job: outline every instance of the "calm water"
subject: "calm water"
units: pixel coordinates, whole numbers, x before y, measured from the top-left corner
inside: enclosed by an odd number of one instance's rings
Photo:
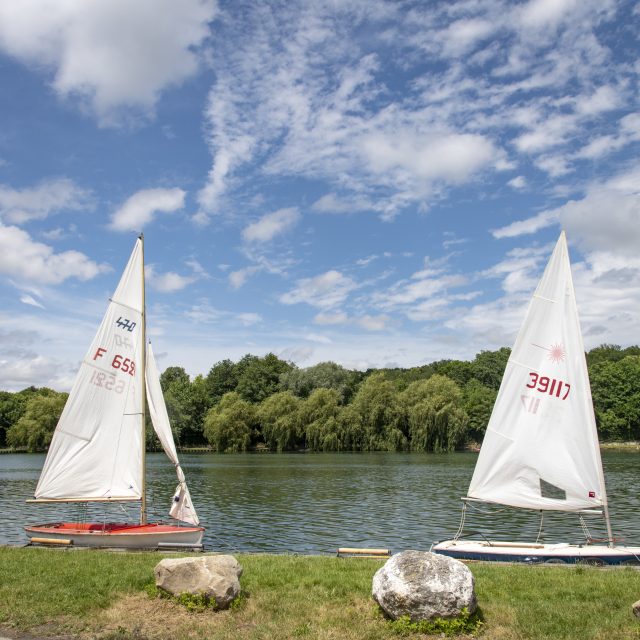
[[[206,531],[205,546],[224,551],[334,553],[339,546],[390,548],[395,552],[407,549],[428,549],[433,541],[451,537],[458,528],[461,505],[459,497],[465,494],[477,456],[471,452],[445,455],[381,453],[359,454],[185,454],[181,456],[195,505]],[[78,505],[26,505],[24,500],[32,496],[45,456],[27,453],[23,455],[0,455],[0,506],[3,517],[0,526],[0,544],[25,544],[23,525],[66,519],[137,519],[133,508],[118,505],[92,506],[84,513]],[[640,498],[638,494],[640,455],[636,453],[605,452],[603,456],[614,531],[628,543],[640,544]],[[480,531],[488,537],[536,536],[539,526],[539,514],[507,509],[481,507],[482,511],[469,511],[466,531]],[[162,453],[147,455],[150,519],[165,519],[175,483],[175,472]],[[582,540],[577,516],[563,514],[545,514],[545,541]],[[588,518],[592,535],[605,535],[600,518]]]

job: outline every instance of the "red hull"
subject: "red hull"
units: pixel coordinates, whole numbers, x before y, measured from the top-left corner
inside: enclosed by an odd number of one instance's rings
[[[25,531],[30,538],[43,538],[53,540],[69,540],[75,546],[140,548],[155,548],[160,544],[201,545],[204,528],[200,527],[153,523],[144,524],[122,523],[81,523],[59,522],[25,527]]]

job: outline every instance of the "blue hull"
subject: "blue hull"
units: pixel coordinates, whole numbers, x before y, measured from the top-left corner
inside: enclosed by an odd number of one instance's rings
[[[567,564],[616,565],[639,566],[640,562],[634,555],[627,554],[585,557],[576,555],[564,555],[560,556],[548,555],[537,555],[533,552],[529,555],[502,553],[493,553],[489,551],[478,552],[439,550],[433,552],[461,560],[470,560],[492,562],[503,562],[533,564]]]

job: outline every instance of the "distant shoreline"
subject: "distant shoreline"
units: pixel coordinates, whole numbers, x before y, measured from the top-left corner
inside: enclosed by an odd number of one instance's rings
[[[640,442],[630,441],[622,442],[600,442],[600,449],[610,451],[640,451]],[[213,448],[204,446],[198,446],[196,447],[184,447],[178,449],[179,453],[216,453]],[[481,446],[476,443],[469,443],[456,452],[479,452]],[[5,448],[0,450],[0,454],[20,454],[31,453],[24,449],[17,449]],[[278,452],[268,450],[266,447],[256,447],[245,453],[266,453],[277,454]],[[311,452],[308,450],[298,450],[282,452],[280,453],[306,453]],[[333,453],[373,453],[368,451],[345,451],[343,452],[330,452]],[[147,453],[160,453],[161,449],[148,450]],[[42,451],[32,452],[33,453],[46,453],[46,449]],[[380,453],[389,453],[386,451],[380,451]]]

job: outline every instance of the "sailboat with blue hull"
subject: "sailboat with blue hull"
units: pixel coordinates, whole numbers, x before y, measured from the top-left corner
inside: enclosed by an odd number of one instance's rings
[[[595,418],[565,234],[562,232],[532,300],[508,361],[467,494],[463,499],[463,514],[460,528],[454,538],[434,544],[431,551],[460,559],[517,562],[549,562],[601,564],[640,564],[640,547],[616,545],[613,538]],[[464,539],[463,532],[467,508],[474,503],[494,504],[539,511],[542,515],[547,511],[566,512],[603,517],[608,537],[599,544],[588,538],[582,544],[478,539]]]

